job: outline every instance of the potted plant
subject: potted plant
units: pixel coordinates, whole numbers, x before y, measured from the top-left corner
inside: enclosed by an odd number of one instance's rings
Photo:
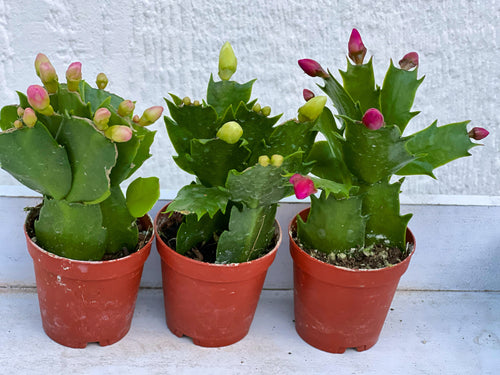
[[[71,347],[85,347],[88,342],[98,342],[102,345],[109,345],[120,339],[129,331],[144,262],[149,254],[153,236],[153,225],[147,213],[159,196],[159,186],[157,177],[138,178],[129,185],[125,197],[119,184],[129,177],[150,157],[149,150],[155,133],[145,128],[161,116],[163,107],[150,107],[141,117],[133,115],[134,103],[104,90],[109,79],[102,73],[97,76],[97,90],[82,80],[81,62],[72,63],[66,71],[67,84],[59,83],[56,71],[46,56],[40,53],[35,60],[36,71],[44,86],[32,85],[27,90],[27,95],[18,91],[20,105],[7,105],[1,109],[0,165],[20,182],[43,195],[43,201],[38,207],[30,208],[24,228],[29,252],[33,259],[43,326],[49,337],[61,344]]]
[[[180,168],[196,176],[196,181],[180,189],[175,199],[160,212],[155,220],[158,251],[162,259],[163,286],[167,326],[176,336],[190,336],[196,345],[211,347],[229,345],[242,339],[249,330],[268,268],[274,259],[281,240],[281,231],[275,217],[278,200],[294,192],[285,175],[287,171],[306,171],[307,167],[303,162],[313,144],[316,133],[312,128],[326,101],[326,96],[315,103],[308,103],[300,110],[304,115],[301,122],[289,121],[274,127],[280,116],[269,117],[271,108],[250,100],[253,80],[243,84],[229,80],[236,70],[237,61],[230,44],[226,42],[221,49],[219,59],[219,82],[210,77],[206,100],[200,101],[171,95],[171,100],[165,99],[172,117],[164,117],[169,136],[178,155],[173,158]]]
[[[399,69],[391,62],[381,88],[375,85],[372,59],[363,64],[366,51],[358,31],[353,29],[348,46],[350,60],[345,71],[340,71],[343,85],[315,61],[308,59],[299,60],[299,64],[306,74],[323,79],[324,86],[319,86],[331,99],[337,112],[337,122],[329,109],[325,108],[316,125],[326,140],[314,143],[309,159],[317,161],[312,171],[316,178],[295,174],[290,179],[298,198],[311,197],[311,207],[298,215],[292,222],[289,229],[291,254],[294,262],[294,303],[296,331],[307,343],[329,352],[340,353],[353,346],[359,351],[367,349],[376,344],[400,277],[407,268],[415,247],[415,240],[407,225],[411,215],[400,215],[399,195],[404,177],[398,180],[392,177],[424,174],[433,177],[433,169],[460,157],[470,155],[468,150],[476,145],[470,139],[483,139],[488,133],[485,129],[477,128],[467,131],[467,121],[440,126],[435,122],[425,129],[410,135],[402,135],[410,119],[419,113],[411,111],[416,91],[424,78],[417,78],[418,56],[415,52],[405,55],[399,62]],[[314,95],[310,90],[304,90],[306,100]],[[319,196],[312,195],[318,189],[322,190]]]

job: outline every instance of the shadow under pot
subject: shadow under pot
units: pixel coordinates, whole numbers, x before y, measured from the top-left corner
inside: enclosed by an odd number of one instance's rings
[[[407,228],[406,237],[407,243],[413,244],[413,250],[403,261],[393,266],[377,269],[350,269],[336,266],[319,261],[302,250],[294,240],[297,226],[295,217],[289,225],[290,252],[293,259],[295,328],[300,337],[309,344],[321,350],[333,353],[344,353],[347,348],[355,348],[359,351],[367,350],[377,342],[401,276],[407,269],[415,248],[415,240],[411,231]],[[307,220],[309,207],[299,213],[303,220]]]
[[[24,228],[28,251],[33,260],[42,324],[45,332],[53,340],[62,345],[73,348],[85,348],[88,343],[96,342],[103,346],[112,344],[123,338],[130,329],[144,264],[150,253],[153,237],[153,226],[151,218],[147,215],[138,219],[139,230],[147,235],[141,248],[129,255],[118,259],[99,261],[83,261],[64,258],[44,250],[33,241],[30,235],[34,235],[33,224],[38,214],[34,209],[27,217]]]
[[[248,262],[225,264],[208,263],[192,259],[178,253],[164,242],[160,234],[161,227],[170,214],[163,214],[168,204],[158,214],[155,220],[156,236],[156,245],[161,258],[162,277],[165,309],[166,323],[171,332],[178,337],[186,336],[190,337],[195,345],[206,347],[220,347],[230,345],[237,342],[246,336],[249,331],[256,309],[267,271],[275,258],[277,250],[281,242],[281,230],[276,220],[277,235],[274,248],[262,257]]]

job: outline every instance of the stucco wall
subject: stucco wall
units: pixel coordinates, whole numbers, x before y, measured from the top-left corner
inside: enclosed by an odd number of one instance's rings
[[[126,98],[137,100],[138,112],[152,105],[163,105],[163,98],[170,93],[202,99],[210,73],[216,74],[219,48],[226,39],[231,42],[239,61],[238,71],[234,78],[241,82],[257,77],[253,94],[260,102],[272,106],[273,114],[284,113],[283,119],[294,117],[302,102],[302,88],[314,88],[315,81],[302,73],[296,61],[301,58],[313,58],[333,71],[344,67],[347,42],[352,27],[358,28],[370,55],[374,56],[377,81],[381,85],[390,57],[397,62],[406,52],[417,51],[420,56],[419,75],[427,76],[417,95],[414,110],[423,111],[409,126],[410,131],[421,129],[436,119],[443,124],[469,119],[472,126],[487,127],[492,134],[483,141],[485,146],[472,149],[474,157],[460,160],[437,170],[438,181],[425,177],[410,177],[404,186],[405,193],[416,194],[500,195],[500,140],[497,111],[500,69],[497,36],[500,4],[497,0],[414,1],[276,1],[256,0],[251,2],[229,1],[127,1],[5,1],[0,0],[0,106],[16,103],[15,90],[25,91],[30,84],[39,83],[33,68],[34,57],[39,51],[48,55],[63,80],[65,68],[73,61],[82,61],[84,78],[92,83],[97,73],[105,71],[110,80],[109,89]],[[141,175],[159,175],[163,189],[178,189],[192,178],[178,169],[171,158],[173,151],[162,121],[154,126],[159,131],[152,151],[154,156],[144,165]],[[16,184],[3,170],[0,174],[0,185]]]

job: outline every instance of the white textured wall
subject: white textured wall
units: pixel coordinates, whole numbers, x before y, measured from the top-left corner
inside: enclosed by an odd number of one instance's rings
[[[407,179],[404,192],[423,194],[500,195],[500,140],[497,110],[500,72],[497,36],[500,7],[498,0],[370,1],[277,1],[257,0],[249,2],[231,1],[116,1],[0,0],[0,106],[16,102],[15,90],[25,91],[28,86],[38,81],[33,68],[34,57],[39,52],[47,53],[63,80],[65,68],[73,61],[82,61],[84,78],[92,82],[97,73],[104,71],[110,79],[109,89],[126,98],[137,100],[138,111],[153,105],[162,105],[169,92],[198,99],[203,98],[210,73],[216,74],[219,48],[226,39],[231,42],[239,60],[238,73],[233,77],[241,82],[257,77],[253,96],[271,106],[274,114],[284,112],[283,119],[293,117],[302,102],[302,88],[314,88],[314,80],[302,73],[296,62],[299,58],[313,58],[333,71],[345,67],[346,46],[352,27],[358,28],[370,55],[374,55],[376,75],[380,85],[390,57],[396,61],[409,51],[417,51],[420,56],[420,75],[427,76],[417,95],[414,109],[423,112],[412,121],[411,131],[423,128],[438,118],[441,124],[470,119],[473,126],[487,127],[492,134],[484,141],[485,147],[472,149],[474,156],[437,169],[438,182],[426,177]],[[141,175],[159,175],[163,189],[177,189],[191,180],[190,176],[180,171],[171,159],[173,150],[162,122],[155,124],[158,133],[153,149],[153,156],[142,169]],[[17,183],[2,170],[0,174],[0,185]]]

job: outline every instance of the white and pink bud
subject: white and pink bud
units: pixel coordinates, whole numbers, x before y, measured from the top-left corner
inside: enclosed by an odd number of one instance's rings
[[[32,85],[28,87],[27,94],[28,101],[31,107],[37,111],[45,115],[51,115],[55,112],[50,104],[50,99],[49,95],[47,91],[44,87],[37,85]]]
[[[38,53],[38,54],[35,59],[34,65],[35,65],[36,74],[40,77],[40,65],[43,63],[50,63],[50,61],[46,55],[42,53]]]
[[[101,108],[97,109],[94,115],[93,120],[96,126],[100,131],[104,130],[109,127],[108,126],[109,120],[111,116],[111,112],[106,108]]]
[[[104,131],[104,135],[109,139],[115,142],[120,143],[129,141],[132,137],[132,129],[127,126],[121,125],[116,125],[109,127]]]
[[[407,71],[413,68],[418,66],[419,62],[419,58],[417,53],[415,52],[411,52],[407,54],[399,61],[400,68],[403,70],[407,70]]]
[[[58,77],[55,69],[50,62],[42,62],[39,66],[39,75],[42,82],[49,93],[53,93],[57,92],[58,88]]]
[[[163,112],[163,107],[159,106],[154,106],[145,110],[142,115],[138,122],[138,125],[143,126],[147,126],[152,124],[160,118]]]
[[[74,62],[69,65],[69,66],[66,72],[67,86],[69,91],[77,91],[79,87],[79,84],[82,79],[82,64],[79,62]]]
[[[302,70],[308,75],[312,77],[320,77],[325,78],[329,76],[327,72],[323,69],[319,63],[314,60],[310,59],[302,59],[297,61]]]
[[[360,35],[357,29],[354,28],[351,33],[350,38],[348,44],[348,55],[355,64],[359,65],[363,64],[363,61],[366,54],[367,50],[363,43]]]
[[[13,124],[16,129],[19,129],[23,127],[23,125],[22,121],[18,120],[15,120]]]
[[[367,110],[363,116],[362,121],[363,125],[367,128],[371,130],[377,130],[384,126],[384,118],[381,112],[375,108],[371,108]]]
[[[37,117],[34,110],[31,108],[26,108],[23,114],[22,120],[25,125],[30,128],[34,127],[37,121]]]

